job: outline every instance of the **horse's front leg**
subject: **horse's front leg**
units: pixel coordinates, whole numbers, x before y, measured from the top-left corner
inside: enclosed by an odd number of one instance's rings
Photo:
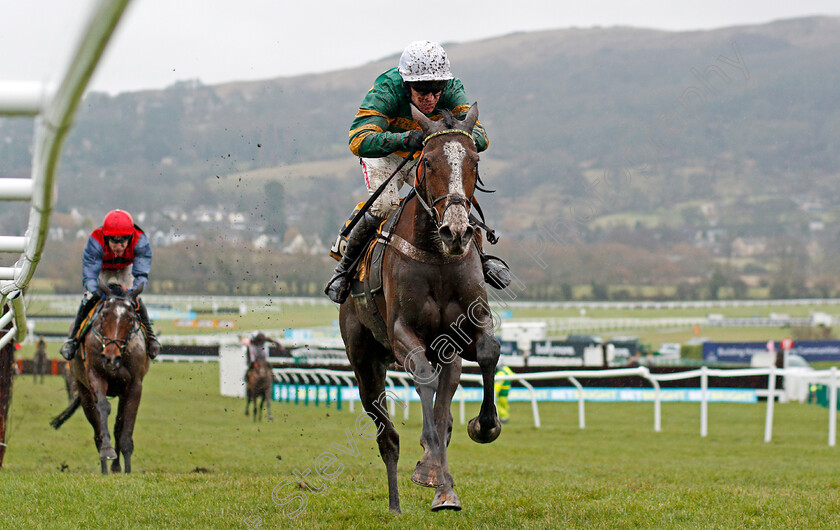
[[[419,461],[411,478],[415,483],[427,487],[436,487],[442,485],[444,479],[441,472],[444,445],[436,429],[434,418],[434,400],[441,367],[433,368],[427,357],[425,344],[418,338],[414,332],[398,320],[394,327],[392,346],[395,357],[412,376],[416,390],[420,396],[423,424],[420,442],[424,450],[423,458]]]
[[[133,382],[126,392],[120,399],[119,410],[115,428],[115,437],[119,437],[117,441],[117,446],[123,457],[124,463],[124,472],[128,475],[131,471],[131,459],[134,447],[133,440],[133,431],[136,421],[142,394],[142,382],[138,380]],[[117,472],[119,471],[118,460],[117,463]]]
[[[431,507],[432,511],[446,509],[461,510],[460,500],[454,490],[454,480],[449,471],[447,450],[451,437],[453,419],[451,412],[451,402],[460,382],[461,368],[461,358],[456,356],[451,362],[441,365],[441,373],[435,401],[434,411],[435,425],[439,438],[442,442],[442,457],[441,470],[444,483],[437,487]]]
[[[101,424],[98,411],[96,405],[96,399],[89,388],[80,385],[79,390],[79,395],[81,399],[83,410],[87,419],[93,428],[94,432],[94,440],[97,451],[100,451],[102,444],[102,439]],[[101,468],[102,474],[107,474],[108,470],[106,460],[101,460]]]
[[[111,409],[110,403],[107,399],[107,392],[108,386],[106,381],[96,375],[89,369],[87,374],[99,428],[100,439],[99,448],[99,455],[103,470],[103,474],[107,474],[107,466],[106,461],[116,459],[117,455],[111,444],[111,439],[108,427],[108,419]]]
[[[494,399],[494,390],[495,374],[500,354],[500,345],[490,332],[482,332],[476,342],[476,358],[482,373],[483,387],[483,399],[479,415],[468,422],[468,432],[471,439],[479,443],[489,443],[494,441],[499,435],[501,431],[501,424],[497,415]]]

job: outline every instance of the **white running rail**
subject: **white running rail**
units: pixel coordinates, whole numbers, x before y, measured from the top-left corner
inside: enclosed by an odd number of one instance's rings
[[[699,378],[701,394],[700,437],[707,437],[708,431],[709,377],[767,376],[768,380],[768,397],[765,409],[765,421],[764,442],[771,442],[776,396],[776,378],[780,376],[798,377],[808,382],[824,382],[829,388],[828,427],[828,445],[833,448],[836,444],[836,429],[838,382],[838,372],[836,366],[828,370],[808,372],[780,369],[775,367],[748,369],[713,369],[703,366],[696,370],[664,374],[652,374],[647,367],[641,367],[598,370],[569,370],[538,372],[525,374],[497,375],[495,381],[510,381],[522,384],[530,391],[534,424],[537,429],[541,424],[535,390],[527,381],[569,379],[578,390],[579,428],[585,428],[585,405],[584,393],[578,379],[638,376],[649,381],[655,393],[654,402],[654,432],[661,432],[661,392],[659,382]],[[353,391],[353,383],[356,379],[354,372],[322,369],[282,368],[273,370],[276,381],[282,383],[323,384],[342,384],[348,388],[347,397],[350,412],[354,412]],[[395,390],[395,379],[408,391],[411,374],[404,372],[387,370],[386,375],[387,390]],[[478,374],[461,374],[461,382],[482,383],[482,376]],[[460,423],[465,424],[465,406],[464,395],[462,391],[460,405]],[[393,418],[395,411],[394,400],[390,399],[390,413]],[[408,419],[408,407],[403,407],[404,418]]]
[[[40,83],[11,81],[0,81],[0,116],[30,116],[35,117],[31,179],[0,178],[0,201],[29,201],[31,205],[27,229],[23,236],[0,236],[0,252],[20,255],[13,265],[0,268],[0,330],[12,323],[11,330],[0,332],[0,348],[13,340],[23,341],[27,329],[23,293],[34,274],[40,260],[48,231],[55,195],[55,179],[62,146],[86,87],[103,52],[130,0],[99,0],[92,9],[69,65],[56,87]]]

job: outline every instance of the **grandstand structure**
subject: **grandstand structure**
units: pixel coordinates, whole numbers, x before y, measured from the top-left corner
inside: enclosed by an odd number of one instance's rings
[[[81,31],[76,47],[66,68],[55,84],[29,81],[0,81],[0,116],[33,117],[34,124],[31,174],[29,178],[4,178],[0,174],[0,201],[27,201],[30,205],[27,227],[23,235],[0,235],[0,253],[10,255],[14,261],[10,266],[4,258],[0,264],[0,317],[0,350],[5,352],[13,341],[23,341],[26,336],[25,292],[41,258],[48,231],[56,193],[56,175],[63,143],[72,125],[73,119],[89,81],[112,35],[130,0],[100,0],[95,2]],[[0,467],[2,463],[5,446],[5,427],[11,392],[12,355],[4,355],[0,357],[0,381],[5,388],[0,388]]]

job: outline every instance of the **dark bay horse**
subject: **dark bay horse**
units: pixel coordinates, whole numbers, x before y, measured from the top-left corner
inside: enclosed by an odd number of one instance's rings
[[[145,350],[145,340],[136,311],[138,296],[143,288],[130,292],[117,285],[106,286],[100,282],[100,289],[106,296],[101,308],[96,315],[76,357],[70,363],[70,369],[76,382],[78,395],[66,410],[50,423],[57,429],[70,417],[80,404],[94,430],[94,439],[99,455],[102,473],[108,475],[107,460],[113,460],[110,471],[117,473],[121,471],[119,453],[124,457],[125,473],[130,473],[133,448],[133,432],[142,392],[142,381],[149,368],[150,362]],[[120,397],[114,429],[114,446],[112,446],[107,422],[111,407],[107,397]]]
[[[249,412],[249,406],[253,401],[253,420],[257,420],[258,409],[259,411],[259,419],[262,420],[262,413],[263,405],[267,406],[267,417],[269,421],[273,419],[270,408],[271,398],[271,394],[273,383],[273,374],[269,364],[264,357],[258,357],[254,362],[252,368],[246,373],[246,392],[247,400],[245,410],[246,417]],[[261,402],[257,404],[258,398]]]
[[[478,116],[477,106],[473,105],[462,122],[446,112],[440,121],[431,121],[412,106],[413,117],[420,125],[425,137],[425,147],[417,167],[416,194],[406,202],[400,217],[390,234],[383,260],[383,290],[374,302],[385,323],[388,339],[381,344],[375,337],[376,322],[361,298],[351,297],[340,307],[340,326],[348,357],[357,377],[362,404],[376,424],[378,446],[387,471],[390,511],[400,513],[396,473],[399,454],[399,438],[385,407],[385,377],[388,364],[395,360],[412,374],[422,404],[423,424],[420,443],[425,451],[411,478],[418,485],[436,488],[431,510],[462,508],[448,466],[447,451],[452,429],[451,401],[461,378],[461,358],[478,362],[483,376],[483,399],[479,415],[468,423],[468,434],[477,443],[490,443],[500,435],[501,427],[494,403],[494,377],[500,352],[499,343],[495,339],[479,253],[468,218],[468,210],[476,186],[478,155],[471,134]]]

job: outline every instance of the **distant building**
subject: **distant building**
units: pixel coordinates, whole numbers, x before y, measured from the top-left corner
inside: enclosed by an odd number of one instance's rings
[[[732,241],[731,245],[732,257],[753,257],[765,254],[767,250],[767,243],[766,238],[756,238],[738,237]]]
[[[315,235],[309,237],[309,241],[306,240],[302,234],[297,234],[287,246],[283,248],[283,252],[289,254],[327,255],[328,250],[321,240],[319,236]]]

